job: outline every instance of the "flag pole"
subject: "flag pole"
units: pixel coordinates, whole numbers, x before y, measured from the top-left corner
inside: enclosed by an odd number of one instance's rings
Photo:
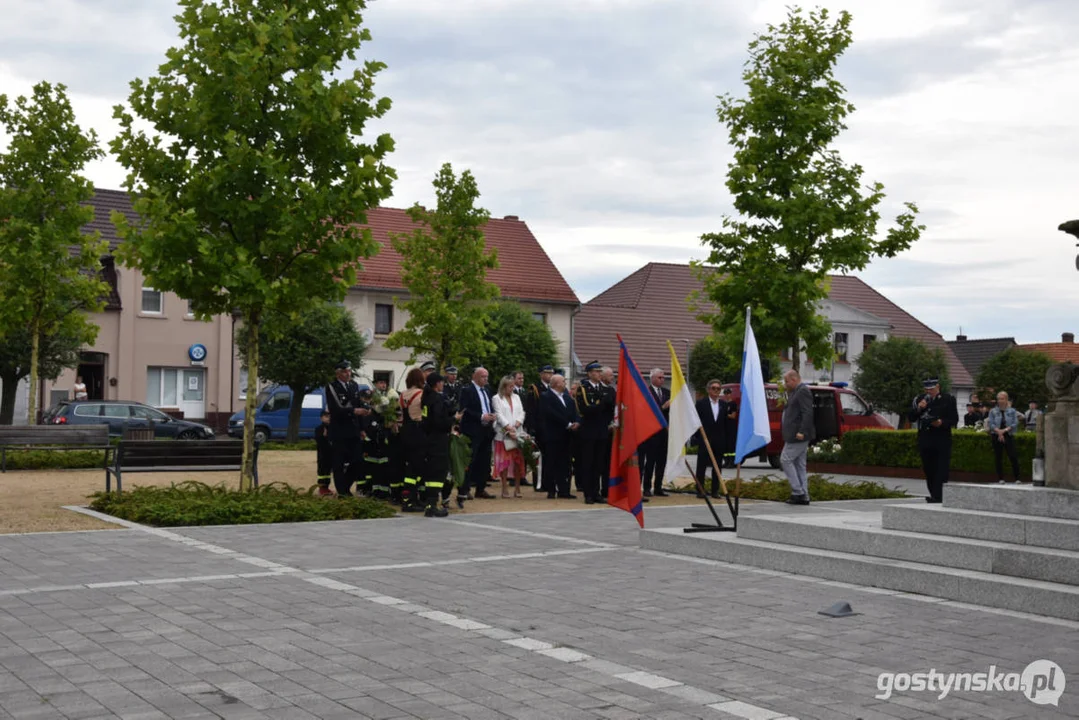
[[[698,493],[704,498],[716,523],[715,525],[711,525],[696,523],[692,523],[692,527],[683,529],[685,533],[728,530],[723,524],[703,487],[704,486],[693,471],[687,459],[683,458],[685,464],[698,489]],[[731,503],[728,498],[728,505]]]

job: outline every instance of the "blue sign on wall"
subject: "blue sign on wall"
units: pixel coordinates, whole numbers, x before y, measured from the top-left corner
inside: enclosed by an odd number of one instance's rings
[[[190,346],[188,353],[190,359],[194,362],[203,362],[206,358],[208,353],[207,349],[204,345],[196,343]]]

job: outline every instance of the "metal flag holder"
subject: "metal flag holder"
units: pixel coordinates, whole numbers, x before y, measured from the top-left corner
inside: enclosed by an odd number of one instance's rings
[[[736,473],[736,494],[733,504],[725,482],[706,434],[701,429],[701,436],[710,458],[715,476],[719,481],[725,500],[732,517],[733,524],[729,527],[723,524],[710,500],[709,494],[705,492],[703,485],[700,480],[690,466],[688,460],[683,458],[687,468],[694,479],[699,494],[704,498],[715,521],[715,524],[692,523],[690,528],[684,528],[683,533],[718,532],[737,532],[737,523],[739,507],[740,485],[740,474],[741,464],[738,465]]]

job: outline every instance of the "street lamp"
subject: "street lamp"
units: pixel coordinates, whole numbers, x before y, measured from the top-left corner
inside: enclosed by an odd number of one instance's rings
[[[848,344],[844,341],[835,342],[835,353],[831,365],[831,382],[835,382],[834,381],[835,356],[844,356],[848,349]]]

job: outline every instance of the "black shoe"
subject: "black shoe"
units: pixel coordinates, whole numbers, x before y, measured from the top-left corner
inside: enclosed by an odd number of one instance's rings
[[[554,499],[556,498],[556,494],[553,493],[549,493],[546,495],[547,499]]]
[[[654,496],[659,497],[667,497],[670,495],[665,490],[659,489],[654,491]]]
[[[936,504],[942,503],[942,499],[936,499],[929,497],[928,496],[925,500],[927,503]]]
[[[531,483],[530,483],[526,480],[522,480],[518,483],[520,487],[531,487]]]
[[[710,494],[713,499],[718,499],[721,497],[719,492],[718,491],[714,491]]]
[[[642,497],[649,498],[647,497],[652,497],[652,493],[651,491],[647,489],[643,491],[642,496]]]
[[[418,505],[410,504],[403,507],[402,510],[404,512],[411,513],[424,512],[425,508]]]
[[[445,517],[449,514],[447,510],[443,508],[435,506],[428,506],[425,511],[425,517]]]
[[[573,500],[577,499],[577,495],[573,494],[561,494],[563,495],[558,495],[556,496],[560,499],[569,499]]]
[[[793,496],[786,501],[786,503],[794,505],[809,505],[810,503],[808,497],[804,496]]]
[[[456,499],[456,503],[459,510],[463,510],[464,508],[465,499],[459,496]]]
[[[650,502],[650,499],[646,497],[642,497],[641,501],[642,503],[646,503]]]
[[[584,503],[588,505],[592,504],[596,504],[596,500],[594,498],[590,497],[586,497],[584,501]]]

